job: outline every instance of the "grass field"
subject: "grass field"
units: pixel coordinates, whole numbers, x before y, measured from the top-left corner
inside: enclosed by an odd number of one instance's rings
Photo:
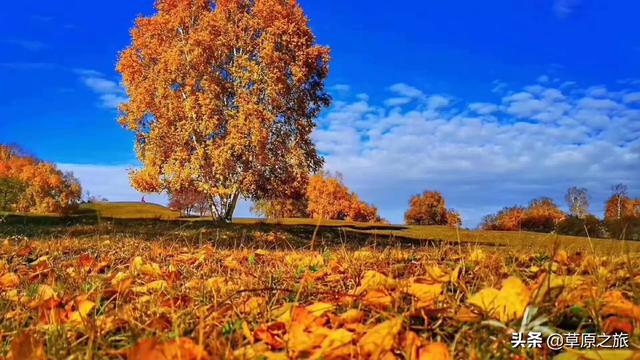
[[[72,217],[1,215],[0,232],[0,358],[17,359],[281,359],[292,358],[319,359],[547,359],[555,357],[559,359],[629,359],[638,355],[629,349],[621,352],[577,353],[565,350],[513,348],[510,343],[512,331],[629,333],[633,349],[640,341],[640,256],[633,245],[610,240],[564,237],[546,234],[467,231],[441,227],[411,227],[330,221],[319,226],[315,252],[308,247],[318,223],[307,219],[262,220],[237,218],[233,224],[215,225],[203,219],[179,219],[167,209],[155,205],[118,203],[84,206],[80,214]]]

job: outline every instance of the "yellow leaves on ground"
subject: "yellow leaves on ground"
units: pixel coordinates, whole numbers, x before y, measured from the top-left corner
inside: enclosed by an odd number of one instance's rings
[[[389,289],[393,289],[396,285],[396,280],[378,272],[373,270],[369,270],[365,272],[365,273],[361,281],[360,285],[355,291],[355,295],[360,295],[366,291],[370,290]]]
[[[77,310],[71,313],[68,319],[69,323],[77,325],[82,325],[89,315],[91,311],[95,308],[95,303],[86,299],[78,300],[77,306]]]
[[[162,272],[158,264],[154,263],[144,263],[143,259],[139,255],[132,260],[130,269],[132,274],[139,274],[148,276],[153,277],[158,277],[162,275]]]
[[[403,280],[396,280],[392,278],[373,270],[365,272],[359,287],[355,291],[355,295],[361,295],[366,292],[362,299],[365,304],[375,307],[384,308],[391,306],[395,298],[388,291],[398,289],[416,298],[417,300],[416,306],[420,308],[432,305],[443,291],[444,283],[456,280],[459,275],[460,267],[449,273],[444,271],[440,266],[433,265],[426,268],[428,269],[425,277],[415,277]]]
[[[0,289],[11,289],[17,287],[20,281],[19,277],[14,273],[11,272],[3,274],[0,278]]]
[[[325,312],[329,311],[333,311],[335,308],[335,306],[331,304],[322,302],[318,302],[313,304],[306,307],[307,312],[308,311],[315,316],[318,317],[324,314]]]
[[[380,355],[390,350],[393,346],[397,335],[402,327],[402,319],[398,318],[394,318],[381,323],[370,329],[360,340],[357,345],[360,355],[366,356],[374,359],[380,357]]]
[[[36,338],[34,332],[24,332],[15,337],[11,343],[9,357],[6,359],[11,360],[44,360],[48,358],[45,353],[44,342],[41,340]]]
[[[640,307],[632,302],[626,299],[622,292],[618,291],[608,291],[603,297],[603,306],[601,310],[601,315],[616,315],[640,321]]]
[[[418,299],[417,307],[423,307],[428,306],[433,304],[433,303],[442,292],[443,288],[443,284],[439,283],[425,284],[417,282],[411,282],[408,287],[407,292],[413,296]]]
[[[210,358],[206,351],[201,346],[194,343],[191,339],[185,338],[181,338],[176,340],[165,342],[159,342],[153,339],[145,339],[136,344],[133,348],[129,350],[127,356],[128,360],[206,360]]]
[[[434,253],[429,249],[376,251],[372,249],[318,252],[273,249],[268,251],[212,249],[193,245],[149,245],[147,241],[133,242],[123,249],[123,242],[98,240],[95,248],[106,252],[98,254],[82,239],[74,243],[45,242],[1,249],[0,270],[1,297],[5,304],[0,310],[5,349],[0,355],[16,358],[38,358],[38,351],[55,359],[56,347],[47,336],[58,329],[65,344],[71,344],[73,356],[95,350],[94,358],[128,356],[133,359],[186,359],[207,358],[272,359],[302,358],[319,360],[400,358],[420,360],[463,358],[545,357],[538,349],[512,349],[507,336],[483,336],[493,331],[481,319],[495,318],[516,330],[528,304],[539,308],[527,324],[543,318],[541,326],[559,327],[558,319],[581,317],[590,318],[598,333],[629,332],[631,344],[637,342],[640,307],[632,290],[640,264],[637,259],[611,258],[601,262],[608,267],[585,272],[572,254],[567,261],[511,252],[507,260],[488,251],[470,266],[468,257],[479,250],[457,248]],[[604,358],[628,358],[629,352],[601,352]],[[511,267],[521,276],[495,280]],[[32,331],[32,338],[20,338],[21,329]],[[93,269],[108,258],[107,265],[100,273]],[[558,359],[576,359],[576,353],[566,354]],[[540,268],[534,273],[525,270],[534,265]],[[26,255],[14,256],[24,247]],[[579,353],[588,360],[592,353]],[[476,286],[489,283],[496,287]],[[333,275],[336,281],[325,281]]]
[[[502,286],[500,290],[493,288],[487,288],[483,289],[469,298],[468,303],[476,306],[482,310],[488,315],[505,323],[522,318],[530,299],[530,291],[522,281],[515,277],[509,277],[502,282]]]
[[[137,293],[146,293],[159,292],[165,290],[168,286],[168,285],[167,281],[163,280],[156,280],[151,282],[144,285],[134,287],[132,290]]]
[[[450,353],[448,348],[445,344],[441,343],[431,343],[421,347],[419,351],[419,355],[418,360],[451,360],[453,359]]]

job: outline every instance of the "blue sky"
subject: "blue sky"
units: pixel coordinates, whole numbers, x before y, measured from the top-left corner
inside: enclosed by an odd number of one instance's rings
[[[483,214],[545,194],[560,202],[568,185],[586,186],[592,192],[592,211],[600,214],[611,184],[627,182],[633,195],[640,196],[640,29],[637,25],[640,3],[632,0],[607,1],[589,0],[403,1],[394,6],[379,1],[305,1],[301,1],[319,42],[332,48],[331,74],[328,82],[335,104],[322,115],[314,138],[326,158],[328,169],[342,172],[346,182],[366,200],[378,206],[383,216],[399,223],[409,196],[425,189],[441,189],[451,206],[461,211],[468,226],[475,226]],[[126,98],[114,69],[118,52],[130,42],[128,32],[136,15],[153,13],[152,1],[113,1],[107,2],[61,1],[57,2],[8,2],[0,14],[0,107],[0,143],[17,143],[29,152],[75,172],[87,190],[113,200],[140,199],[127,185],[126,169],[135,165],[132,136],[117,125],[115,106]],[[248,215],[246,203],[235,215]]]

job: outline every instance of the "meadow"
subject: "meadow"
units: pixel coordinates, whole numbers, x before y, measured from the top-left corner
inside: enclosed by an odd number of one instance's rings
[[[640,320],[640,260],[637,243],[546,234],[459,230],[447,227],[409,226],[333,221],[320,223],[307,219],[237,219],[231,224],[217,225],[200,218],[181,219],[178,214],[155,204],[106,203],[83,205],[80,213],[70,217],[0,214],[0,289],[0,356],[10,359],[125,359],[282,359],[289,358],[334,359],[364,358],[385,359],[479,359],[501,358],[524,359],[630,359],[637,355],[630,350],[591,351],[514,348],[510,342],[513,331],[629,333],[632,346],[640,341],[637,325]],[[315,232],[315,250],[309,247]]]

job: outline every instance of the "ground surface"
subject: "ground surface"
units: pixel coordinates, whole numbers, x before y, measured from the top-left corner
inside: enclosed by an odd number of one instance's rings
[[[637,327],[640,317],[640,255],[622,243],[538,234],[469,233],[442,228],[394,228],[334,223],[319,228],[314,251],[309,248],[315,225],[304,220],[289,220],[274,224],[248,219],[226,226],[214,226],[202,221],[119,219],[90,216],[72,218],[4,216],[0,228],[0,355],[15,359],[48,358],[211,359],[275,359],[288,358],[339,359],[345,358],[414,359],[564,358],[579,359],[566,350],[511,348],[510,339],[513,331],[631,333],[631,345],[640,343]],[[594,359],[631,359],[633,352],[582,354]],[[399,236],[402,231],[416,236]]]

